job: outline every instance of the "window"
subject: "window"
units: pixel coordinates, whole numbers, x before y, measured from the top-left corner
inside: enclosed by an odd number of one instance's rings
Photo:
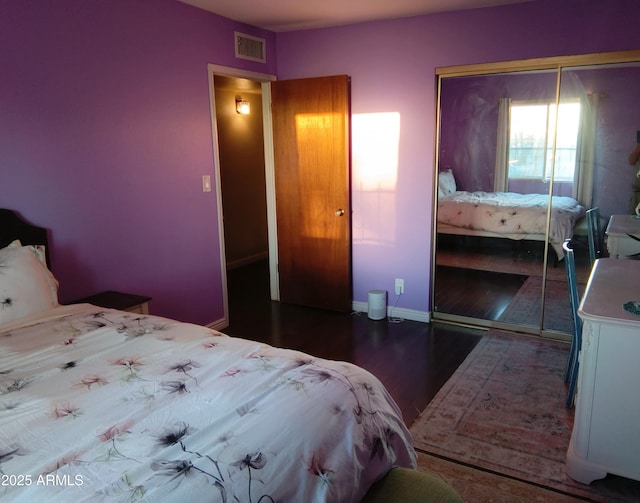
[[[536,103],[534,104],[512,104],[510,112],[509,162],[508,175],[509,179],[538,179],[549,180],[551,177],[553,145],[556,123],[556,103]],[[559,104],[558,131],[556,139],[556,159],[554,181],[573,181],[575,168],[580,116],[580,103],[576,101]]]

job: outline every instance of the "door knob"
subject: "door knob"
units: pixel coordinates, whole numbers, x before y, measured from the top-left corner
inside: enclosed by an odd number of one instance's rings
[[[340,208],[335,211],[335,215],[339,217],[343,216],[345,212],[344,211],[344,210]]]

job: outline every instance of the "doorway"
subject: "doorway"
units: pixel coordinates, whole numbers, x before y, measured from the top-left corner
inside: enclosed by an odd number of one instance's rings
[[[214,80],[216,117],[221,190],[224,219],[224,242],[227,269],[232,269],[268,258],[268,243],[266,201],[266,187],[264,163],[264,138],[262,120],[261,88],[259,82],[247,79],[215,75]]]
[[[208,68],[215,167],[215,186],[217,194],[219,240],[221,244],[221,265],[224,312],[224,326],[229,325],[227,270],[263,261],[268,261],[267,285],[262,284],[265,280],[263,275],[256,279],[260,284],[253,284],[254,289],[268,288],[271,300],[279,300],[276,269],[277,243],[275,236],[275,194],[273,188],[273,160],[270,124],[270,82],[276,79],[271,75],[261,74],[210,64]],[[250,113],[242,114],[237,111],[237,99],[248,104]]]
[[[239,283],[231,281],[234,275],[243,274],[243,270],[256,266],[267,269],[268,255],[268,239],[263,122],[261,84],[256,81],[243,78],[214,75],[215,116],[218,146],[220,192],[223,211],[224,254],[226,261],[227,303],[231,303],[231,313],[233,313],[233,299],[239,295],[269,295],[269,279],[267,274],[248,274],[242,284],[243,292],[234,292],[233,287]]]
[[[241,101],[251,106],[250,96],[262,114],[263,156],[252,154],[253,164],[263,166],[264,182],[256,183],[262,175],[254,175],[251,181],[266,195],[266,227],[271,299],[276,301],[287,292],[287,302],[327,309],[336,309],[339,300],[340,310],[351,310],[350,193],[349,78],[345,76],[321,77],[278,82],[279,96],[271,87],[272,77],[210,66],[210,85],[214,151],[216,162],[216,187],[218,198],[220,243],[223,247],[221,261],[225,317],[228,321],[227,265],[264,257],[264,216],[257,215],[261,227],[252,230],[263,236],[261,244],[251,243],[247,250],[247,239],[242,240],[243,256],[231,262],[224,256],[232,251],[232,245],[225,246],[225,239],[235,231],[254,241],[256,236],[247,236],[246,221],[248,209],[247,179],[239,175],[238,163],[246,162],[248,148],[244,138],[232,138],[224,145],[222,141],[230,135],[259,138],[260,120],[256,121],[255,130],[259,133],[250,133],[248,124],[234,108]],[[303,239],[309,240],[308,226],[315,228],[313,252],[323,259],[321,268],[311,259],[312,253],[295,253],[299,241],[284,239],[279,233],[289,229],[292,214],[307,225],[300,233]],[[239,203],[223,190],[223,183],[235,177],[242,195]],[[292,284],[299,291],[317,290],[322,292],[320,304],[303,297],[292,295]],[[331,233],[334,227],[323,224],[322,215],[344,223],[336,227],[348,229],[335,236]],[[285,265],[294,267],[293,281],[281,284],[283,257]],[[291,204],[282,206],[291,196],[283,187],[283,178],[301,197]],[[316,192],[325,194],[328,202],[321,208],[308,202]],[[291,148],[299,154],[283,160],[282,153],[293,140]],[[239,218],[230,223],[226,214],[227,208],[233,208]],[[321,181],[323,173],[327,184],[309,187],[305,180]],[[327,164],[336,168],[330,173],[339,172],[340,176],[327,176]],[[234,171],[228,177],[220,174],[225,171],[224,163]],[[330,163],[324,162],[327,151],[335,153]],[[291,95],[282,92],[283,87],[297,90]],[[318,269],[327,273],[318,281]],[[341,250],[332,262],[325,260]],[[278,178],[274,164],[276,157],[278,161]],[[276,220],[276,191],[279,195]],[[273,109],[278,110],[278,121]],[[331,283],[325,278],[336,278]]]

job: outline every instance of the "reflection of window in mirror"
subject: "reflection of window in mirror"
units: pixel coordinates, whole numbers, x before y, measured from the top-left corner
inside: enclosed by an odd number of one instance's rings
[[[548,182],[552,176],[552,166],[554,178],[557,182],[573,182],[576,165],[576,156],[580,118],[580,102],[576,100],[572,102],[561,103],[559,106],[560,112],[557,122],[558,134],[555,138],[555,167],[553,161],[554,145],[553,145],[556,126],[556,103],[541,103],[513,102],[510,108],[508,174],[510,187],[521,180],[541,181]]]
[[[610,215],[626,213],[632,182],[636,180],[636,170],[629,170],[629,153],[638,130],[640,113],[640,51],[625,53],[549,58],[535,67],[524,61],[438,69],[439,121],[437,152],[438,174],[452,168],[458,192],[477,194],[478,201],[485,204],[498,193],[511,192],[531,200],[542,200],[546,210],[540,230],[517,235],[506,232],[502,222],[489,230],[483,216],[496,213],[483,210],[479,203],[467,212],[459,211],[461,198],[439,192],[434,211],[435,239],[434,254],[433,319],[488,326],[502,326],[558,338],[573,334],[573,323],[566,291],[566,275],[556,246],[570,237],[576,251],[576,271],[579,284],[583,290],[591,271],[586,226],[576,213],[561,225],[556,225],[556,215],[569,215],[561,209],[561,199],[583,209],[599,207],[602,233]],[[482,285],[481,304],[459,293],[471,291],[468,284]],[[533,299],[531,306],[518,310],[522,317],[511,316],[524,298]],[[524,210],[521,204],[514,211],[520,225]],[[465,219],[456,224],[448,217],[465,213]],[[556,103],[560,115],[555,119]],[[562,227],[562,235],[555,234]]]

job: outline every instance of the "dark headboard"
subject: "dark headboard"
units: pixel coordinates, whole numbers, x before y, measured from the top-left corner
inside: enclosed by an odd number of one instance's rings
[[[0,209],[0,249],[6,246],[16,239],[19,239],[23,245],[45,245],[46,259],[48,266],[50,267],[50,262],[49,249],[47,237],[47,229],[35,226],[29,223],[12,210],[6,209]]]

